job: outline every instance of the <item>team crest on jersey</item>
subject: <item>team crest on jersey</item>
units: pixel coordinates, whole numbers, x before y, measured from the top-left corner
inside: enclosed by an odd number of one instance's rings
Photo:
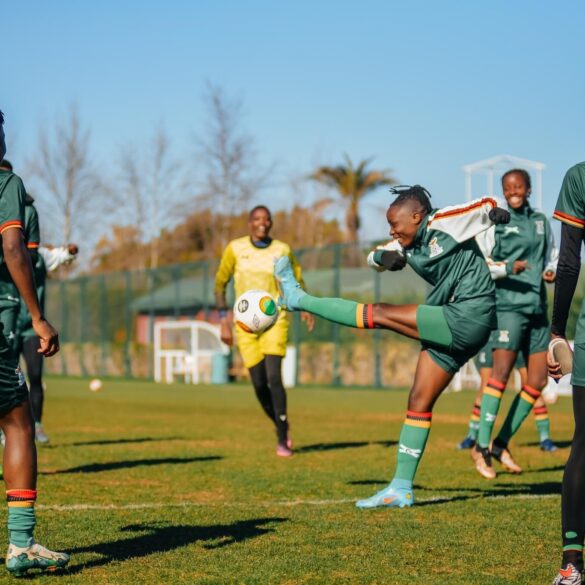
[[[536,232],[539,235],[544,235],[545,231],[544,220],[535,220]]]
[[[509,338],[509,330],[500,330],[499,333],[498,342],[505,343],[509,343],[510,339]]]
[[[504,235],[507,235],[511,233],[519,234],[519,227],[517,226],[505,226],[504,229]]]
[[[436,238],[434,238],[430,240],[429,245],[429,257],[432,258],[437,256],[441,254],[444,250],[438,243]]]

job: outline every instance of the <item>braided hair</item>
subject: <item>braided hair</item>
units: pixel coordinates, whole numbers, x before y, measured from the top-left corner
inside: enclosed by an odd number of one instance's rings
[[[405,185],[394,186],[390,188],[390,193],[396,195],[396,199],[391,203],[390,207],[403,204],[409,200],[418,204],[420,208],[426,215],[432,211],[432,206],[430,200],[431,196],[427,189],[418,184],[413,186]]]
[[[523,179],[526,187],[529,192],[532,188],[531,183],[531,179],[530,174],[526,170],[517,168],[516,169],[512,169],[503,174],[501,180],[503,186],[505,178],[512,174],[519,174]]]

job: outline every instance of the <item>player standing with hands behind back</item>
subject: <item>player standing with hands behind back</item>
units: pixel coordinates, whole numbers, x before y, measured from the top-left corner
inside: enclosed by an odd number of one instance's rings
[[[40,340],[40,352],[48,358],[59,350],[58,334],[43,316],[37,298],[30,257],[24,242],[23,235],[25,189],[21,179],[9,171],[0,171],[0,228],[2,261],[0,265],[0,288],[11,293],[12,301],[8,301],[8,295],[2,295],[6,300],[0,304],[0,424],[6,438],[3,466],[8,506],[8,527],[10,544],[5,560],[8,571],[16,575],[21,575],[32,568],[51,569],[66,565],[70,559],[67,554],[50,551],[34,541],[33,534],[36,522],[34,509],[37,493],[36,489],[37,467],[34,427],[27,387],[18,365],[18,360],[7,338],[7,332],[13,331],[21,297],[30,312],[34,329]],[[0,111],[0,160],[5,154],[4,117]]]
[[[286,255],[291,261],[297,278],[301,280],[301,269],[288,245],[269,236],[272,226],[271,212],[264,206],[256,206],[251,210],[248,221],[249,235],[231,241],[224,250],[216,276],[215,290],[216,304],[222,316],[221,340],[228,345],[233,345],[233,328],[231,312],[227,312],[226,288],[229,281],[234,277],[236,298],[247,290],[258,289],[268,291],[273,297],[278,298],[279,293],[273,270],[275,260]],[[282,380],[281,370],[282,360],[286,352],[288,336],[288,318],[283,310],[274,326],[260,334],[248,333],[236,327],[236,339],[244,364],[248,368],[258,401],[267,415],[275,423],[277,435],[277,456],[286,457],[293,455],[288,423],[286,394]],[[305,312],[302,316],[310,332],[314,326],[314,318]]]

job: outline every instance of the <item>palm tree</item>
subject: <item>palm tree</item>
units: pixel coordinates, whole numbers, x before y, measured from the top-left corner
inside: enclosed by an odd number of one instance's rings
[[[358,231],[360,227],[359,205],[362,198],[369,193],[382,186],[396,183],[390,169],[380,170],[366,170],[372,159],[361,161],[355,168],[349,156],[344,155],[344,163],[334,167],[322,166],[309,176],[310,179],[324,184],[336,190],[343,200],[348,201],[345,216],[345,224],[347,232],[347,242],[355,244],[358,240]]]

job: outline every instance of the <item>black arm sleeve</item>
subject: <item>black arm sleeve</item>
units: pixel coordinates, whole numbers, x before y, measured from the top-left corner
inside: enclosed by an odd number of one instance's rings
[[[581,247],[585,234],[585,230],[563,223],[561,235],[561,241],[554,295],[553,313],[551,329],[552,333],[559,336],[566,337],[566,327],[571,304],[578,280],[580,268],[581,252]]]

